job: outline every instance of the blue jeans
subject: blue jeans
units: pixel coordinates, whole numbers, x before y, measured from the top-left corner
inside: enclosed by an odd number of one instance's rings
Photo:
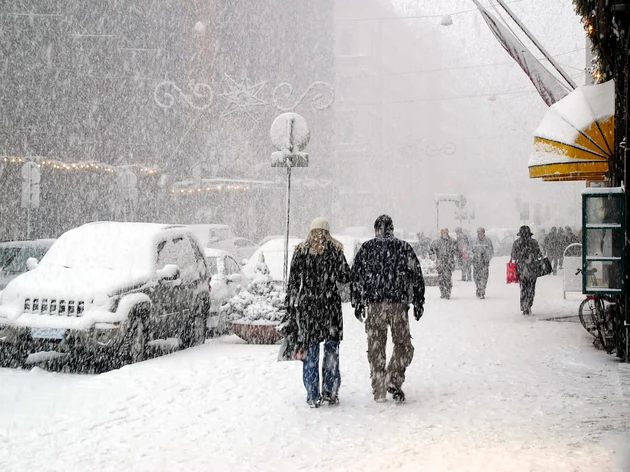
[[[332,395],[337,395],[341,380],[339,366],[339,341],[328,340],[324,342],[323,373],[323,383],[322,390]],[[303,362],[303,380],[307,393],[307,402],[310,403],[320,399],[320,381],[319,364],[320,344],[310,344],[307,354]]]

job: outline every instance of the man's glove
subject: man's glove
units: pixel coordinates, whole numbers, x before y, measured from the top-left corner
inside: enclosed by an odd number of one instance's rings
[[[414,304],[414,317],[416,320],[417,321],[423,316],[424,310],[423,304]]]
[[[361,304],[357,304],[354,310],[355,316],[359,321],[363,323],[365,320],[365,306]]]

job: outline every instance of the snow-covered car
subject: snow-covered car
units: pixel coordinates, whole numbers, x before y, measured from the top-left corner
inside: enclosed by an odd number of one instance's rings
[[[259,245],[245,238],[237,237],[220,241],[213,243],[206,247],[223,250],[229,253],[238,260],[249,259],[252,255],[259,247]]]
[[[15,241],[0,243],[0,290],[3,290],[11,280],[28,270],[27,264],[29,259],[41,260],[55,240],[53,239],[41,239],[37,240]]]
[[[285,238],[271,239],[259,247],[248,261],[243,267],[243,273],[251,280],[254,276],[257,262],[262,254],[268,267],[273,281],[277,284],[281,284],[283,281],[284,255],[284,250]],[[304,240],[296,238],[289,238],[288,245],[288,272],[290,269],[290,264],[293,256],[294,248]]]
[[[268,235],[257,243],[258,247],[262,246],[269,241],[276,239],[283,239],[287,236],[285,235]],[[290,239],[300,239],[295,236],[289,236]]]
[[[22,364],[28,354],[35,351],[88,352],[112,359],[118,364],[143,361],[147,344],[151,340],[178,338],[182,347],[193,346],[205,342],[207,316],[210,310],[209,273],[204,255],[195,238],[185,227],[159,224],[102,222],[87,224],[69,231],[60,236],[35,268],[13,279],[0,294],[0,365]]]
[[[220,308],[231,298],[248,285],[249,281],[248,277],[243,273],[241,268],[237,261],[227,252],[222,250],[206,248],[204,251],[211,279],[210,285],[211,309],[207,324],[211,333],[216,334],[221,334],[227,331],[227,321],[224,316],[220,316]]]
[[[212,245],[220,241],[224,241],[235,237],[230,227],[224,224],[191,224],[189,225],[185,225],[188,230],[193,233],[202,246],[203,247],[212,247]]]

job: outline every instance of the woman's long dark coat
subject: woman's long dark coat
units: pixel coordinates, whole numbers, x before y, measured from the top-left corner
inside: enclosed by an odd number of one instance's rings
[[[287,304],[296,307],[297,323],[299,327],[298,340],[305,344],[314,344],[329,340],[341,341],[343,336],[343,328],[342,305],[339,284],[350,283],[350,270],[346,260],[340,243],[333,241],[326,241],[324,251],[319,254],[313,254],[308,246],[303,243],[296,248],[292,259],[287,291]]]

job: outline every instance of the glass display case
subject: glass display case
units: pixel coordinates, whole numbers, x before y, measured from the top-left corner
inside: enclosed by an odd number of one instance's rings
[[[625,248],[624,244],[625,226],[625,197],[623,188],[617,187],[600,188],[587,188],[582,193],[582,224],[583,232],[582,236],[583,252],[582,260],[583,294],[624,294],[625,262]]]

